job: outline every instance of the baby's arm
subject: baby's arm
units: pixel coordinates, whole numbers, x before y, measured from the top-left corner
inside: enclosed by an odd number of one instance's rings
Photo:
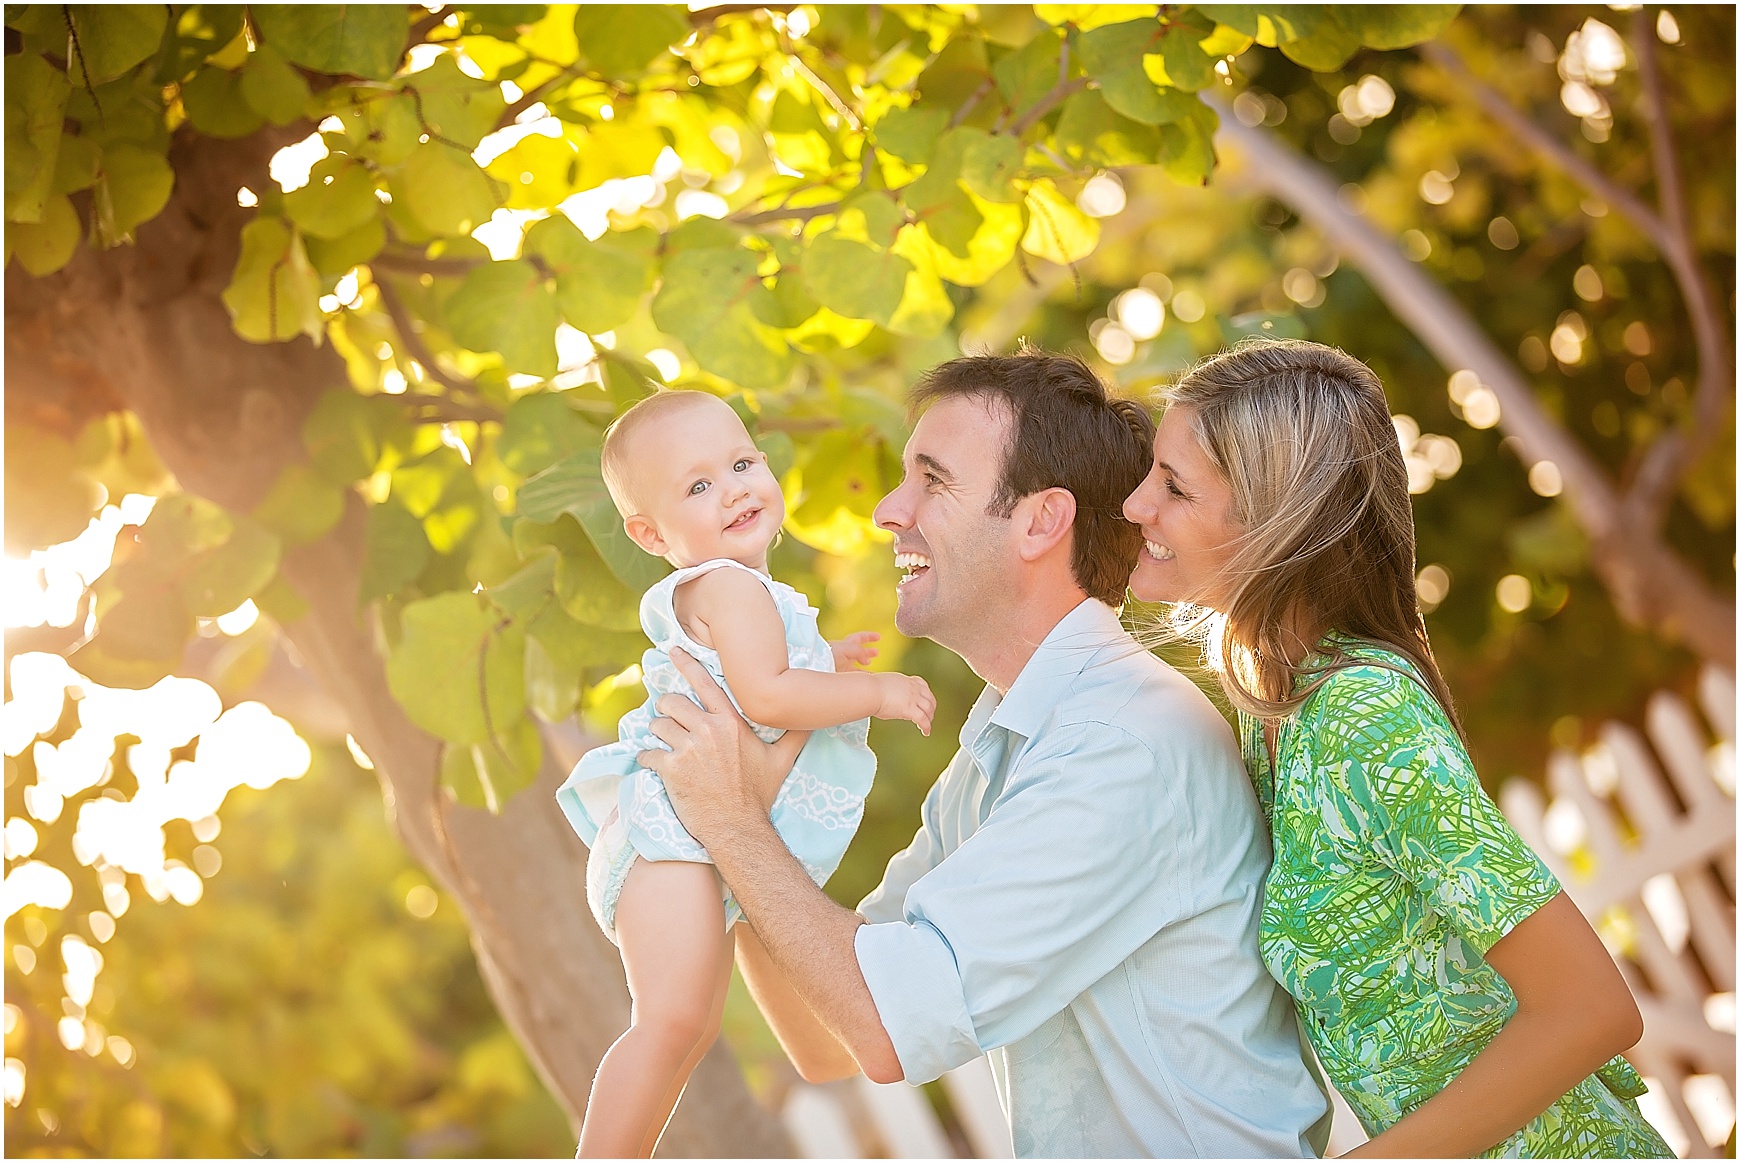
[[[735,569],[716,569],[678,587],[678,612],[685,622],[693,621],[718,652],[725,678],[745,714],[754,721],[782,729],[806,730],[830,727],[868,717],[909,719],[928,734],[935,701],[923,679],[896,673],[855,671],[832,673],[790,668],[783,625],[771,596],[761,582]]]

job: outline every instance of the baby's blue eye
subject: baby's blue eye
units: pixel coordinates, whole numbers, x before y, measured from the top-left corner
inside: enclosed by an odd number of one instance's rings
[[[746,471],[752,462],[746,458],[738,460],[734,465],[734,471],[739,472]]]
[[[693,484],[688,492],[688,495],[697,495],[705,490],[707,486],[707,481],[698,481]]]

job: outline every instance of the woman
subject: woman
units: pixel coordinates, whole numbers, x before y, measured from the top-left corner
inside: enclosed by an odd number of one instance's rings
[[[1146,541],[1129,589],[1140,600],[1173,602],[1173,626],[1197,637],[1240,719],[1246,761],[1271,826],[1275,859],[1265,886],[1260,948],[1270,970],[1289,992],[1322,1064],[1373,1139],[1353,1154],[1382,1156],[1655,1157],[1672,1153],[1636,1109],[1642,1081],[1618,1054],[1641,1037],[1641,1017],[1620,974],[1586,921],[1481,789],[1416,605],[1413,525],[1405,466],[1380,383],[1366,366],[1336,350],[1303,341],[1256,341],[1201,363],[1168,392],[1151,474],[1124,506]]]

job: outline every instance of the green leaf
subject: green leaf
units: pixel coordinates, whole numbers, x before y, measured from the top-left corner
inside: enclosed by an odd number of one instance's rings
[[[1138,122],[1156,125],[1167,118],[1168,108],[1155,84],[1143,70],[1143,56],[1156,51],[1162,30],[1155,20],[1139,20],[1103,26],[1079,35],[1076,39],[1084,71],[1098,83],[1106,103],[1119,113]]]
[[[115,579],[121,595],[114,605],[99,610],[98,637],[103,654],[121,661],[178,661],[195,628],[194,616],[186,609],[176,579],[148,560],[128,560],[115,569]]]
[[[1013,203],[1021,201],[1021,195],[1012,188],[1011,180],[1022,167],[1026,149],[1016,138],[1000,135],[982,135],[970,141],[963,154],[960,180],[969,190],[988,201]]]
[[[164,154],[132,144],[118,143],[109,145],[103,150],[94,199],[101,241],[106,245],[113,245],[128,237],[137,226],[155,217],[166,205],[174,185],[174,174]]]
[[[533,783],[542,757],[542,744],[535,725],[523,717],[489,743],[464,746],[449,744],[442,751],[441,782],[459,804],[499,814],[509,797]]]
[[[378,213],[354,230],[332,240],[311,237],[304,240],[306,252],[313,267],[322,276],[331,277],[342,276],[354,267],[368,262],[381,252],[386,242],[386,227]]]
[[[1048,30],[1037,34],[1023,47],[1002,57],[993,67],[992,72],[999,90],[1010,108],[1020,113],[1035,105],[1059,80],[1058,61],[1063,42],[1055,31]]]
[[[471,151],[502,119],[507,104],[498,84],[468,76],[459,69],[457,57],[452,54],[442,54],[426,69],[404,78],[401,83],[403,90],[413,98],[413,107],[421,114],[421,128],[434,142]]]
[[[691,31],[685,8],[672,5],[581,4],[574,18],[574,32],[592,72],[611,78],[625,78],[637,75],[672,46],[686,39]]]
[[[919,228],[903,230],[893,249],[913,261],[921,269],[930,269],[939,277],[958,286],[980,286],[1004,269],[1013,258],[1024,229],[1023,208],[1019,205],[985,202],[958,187],[951,200],[925,214]]]
[[[82,234],[79,216],[66,195],[57,194],[46,199],[39,223],[10,222],[6,224],[7,244],[24,269],[33,276],[42,277],[59,269],[69,261],[76,250]]]
[[[844,316],[871,319],[886,325],[901,302],[908,276],[915,269],[907,259],[887,251],[879,251],[863,243],[824,234],[811,241],[803,266],[805,286],[818,302]]]
[[[650,643],[637,627],[626,631],[609,630],[578,621],[566,613],[559,603],[552,600],[532,618],[527,627],[528,637],[537,641],[555,666],[570,673],[580,674],[601,669],[616,674],[639,659]]]
[[[1215,82],[1214,60],[1200,50],[1198,33],[1187,27],[1174,27],[1163,36],[1159,45],[1164,81],[1153,75],[1153,57],[1145,58],[1144,65],[1152,79],[1188,92],[1197,92]]]
[[[631,631],[639,627],[638,609],[641,592],[624,584],[610,569],[598,550],[589,541],[572,552],[563,552],[557,560],[555,572],[555,592],[562,609],[571,617],[585,624],[616,632]]]
[[[1314,35],[1326,13],[1325,7],[1316,5],[1201,5],[1195,10],[1251,38],[1265,47],[1274,47]]]
[[[1318,72],[1332,72],[1340,69],[1361,47],[1358,38],[1346,30],[1331,13],[1326,12],[1311,35],[1285,43],[1280,48],[1281,53],[1294,62]]]
[[[284,126],[303,116],[311,92],[307,82],[272,45],[261,43],[250,55],[241,72],[240,90],[247,103],[259,114],[274,125]]]
[[[524,634],[473,594],[450,592],[407,604],[402,612],[400,641],[387,660],[388,687],[415,724],[450,743],[490,744],[499,734],[511,731],[524,714]]]
[[[181,574],[181,591],[188,612],[200,617],[217,617],[232,611],[261,591],[277,573],[281,546],[277,537],[259,524],[246,518],[233,518],[230,534],[223,544],[198,555]]]
[[[54,190],[59,154],[62,148],[62,126],[70,88],[65,75],[48,64],[39,54],[27,53],[8,57],[4,82],[6,110],[5,153],[6,216],[9,223],[41,223],[50,192],[67,193],[71,190]]]
[[[1089,90],[1074,95],[1065,102],[1056,129],[1056,145],[1061,154],[1072,164],[1099,167],[1145,164],[1153,161],[1159,148],[1159,136],[1153,128],[1116,113],[1101,92]],[[1193,96],[1179,94],[1186,100],[1195,101]]]
[[[101,154],[100,147],[88,137],[77,135],[62,135],[60,141],[52,188],[53,193],[68,194],[87,188],[96,181]]]
[[[633,592],[643,592],[670,571],[668,564],[642,551],[627,536],[619,516],[605,489],[600,472],[598,451],[587,449],[563,459],[525,482],[518,492],[518,510],[532,522],[549,523],[565,512],[578,520],[610,571]]]
[[[1214,110],[1200,103],[1190,118],[1160,127],[1161,143],[1158,161],[1169,177],[1182,184],[1203,185],[1207,183],[1215,165],[1213,138],[1219,119]]]
[[[322,318],[318,305],[319,283],[296,232],[280,217],[260,216],[241,229],[241,252],[229,284],[222,297],[238,335],[255,343],[274,342],[304,333],[314,336],[322,335]]]
[[[1425,4],[1387,5],[1339,5],[1328,5],[1328,12],[1351,34],[1367,47],[1384,50],[1405,48],[1436,38],[1461,10],[1461,5]]]
[[[557,356],[554,337],[559,320],[556,303],[543,275],[526,259],[485,263],[472,269],[444,307],[450,333],[456,342],[474,351],[500,351],[507,370],[548,378],[557,372]]]
[[[1059,192],[1049,179],[1042,179],[1031,184],[1025,202],[1029,213],[1028,228],[1021,242],[1022,248],[1030,253],[1062,266],[1077,262],[1091,254],[1097,245],[1100,233],[1100,223],[1083,213],[1072,201]]]
[[[401,179],[393,183],[395,198],[403,198],[413,217],[427,229],[438,235],[468,235],[470,231],[490,218],[500,203],[495,184],[467,153],[432,140],[413,149],[402,166]]]
[[[365,553],[358,591],[358,605],[394,594],[421,574],[430,557],[431,547],[422,523],[393,498],[370,507],[365,538]]]
[[[381,204],[376,197],[374,175],[366,165],[354,159],[340,155],[328,155],[311,169],[308,183],[284,195],[285,212],[306,234],[325,239],[336,239],[361,229],[370,221],[376,219]]]
[[[771,295],[757,274],[758,257],[746,249],[715,249],[686,250],[665,260],[663,284],[652,304],[653,322],[666,332],[679,336],[702,367],[745,388],[774,388],[784,383],[790,371],[790,351],[782,337],[757,319],[752,307],[755,299]]]
[[[484,594],[503,612],[518,621],[526,621],[554,602],[554,583],[556,563],[561,551],[549,546],[538,546],[521,568],[503,582],[485,589]]]
[[[573,144],[565,137],[548,137],[541,134],[530,134],[490,162],[485,170],[508,188],[507,206],[512,209],[545,209],[556,206],[574,192],[579,182],[580,158]]]
[[[939,138],[947,127],[950,112],[941,108],[915,106],[891,110],[873,126],[873,137],[877,147],[905,161],[916,164],[926,163]]]
[[[262,127],[265,118],[244,98],[241,74],[210,66],[206,66],[180,88],[182,103],[194,128],[209,136],[228,139],[248,136]]]
[[[303,426],[302,436],[313,466],[328,482],[342,487],[372,474],[380,457],[381,445],[376,429],[376,401],[346,389],[330,389],[322,394]]]
[[[288,61],[320,73],[347,74],[378,81],[389,80],[398,69],[409,33],[409,18],[403,5],[340,4],[336,5],[250,5],[250,14],[264,42],[269,43]]]
[[[575,412],[564,393],[536,392],[517,399],[507,408],[496,444],[496,453],[511,471],[529,477],[568,456],[601,446],[601,432]]]
[[[338,522],[343,513],[344,501],[342,492],[319,478],[308,464],[293,464],[283,470],[266,496],[252,514],[255,519],[278,535],[288,545],[306,544],[322,537]]]
[[[559,664],[543,643],[535,627],[527,626],[526,683],[528,704],[534,715],[544,722],[559,723],[571,716],[578,707],[583,684],[581,672]],[[579,628],[580,624],[563,617],[569,624]]]
[[[68,79],[80,87],[99,85],[118,78],[156,52],[161,44],[169,10],[165,5],[69,5],[65,10],[77,35],[77,52],[69,48]]]
[[[631,318],[654,278],[653,256],[659,241],[658,232],[646,227],[607,232],[592,242],[564,215],[557,214],[535,223],[526,234],[525,251],[540,256],[557,274],[556,300],[563,316],[573,326],[590,334],[612,330]]]
[[[346,103],[338,105],[333,111],[344,124],[346,139],[344,150],[388,167],[399,166],[418,146],[422,128],[417,116],[415,101],[408,95],[387,96],[348,86],[341,86],[327,92],[345,99]]]
[[[768,469],[777,480],[783,478],[794,462],[796,453],[795,445],[790,435],[782,431],[771,431],[755,436],[756,446],[767,456]]]

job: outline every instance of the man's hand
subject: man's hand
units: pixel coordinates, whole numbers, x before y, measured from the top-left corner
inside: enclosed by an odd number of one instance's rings
[[[768,810],[809,734],[790,730],[777,743],[768,746],[758,738],[704,668],[678,647],[669,651],[674,665],[695,691],[701,705],[682,695],[665,695],[655,706],[662,717],[654,719],[649,729],[671,749],[640,752],[638,762],[661,776],[682,824],[705,847],[720,830],[749,819],[766,824]]]
[[[836,671],[843,672],[862,666],[867,666],[879,653],[871,644],[879,640],[880,634],[861,630],[829,644],[835,661]]]

